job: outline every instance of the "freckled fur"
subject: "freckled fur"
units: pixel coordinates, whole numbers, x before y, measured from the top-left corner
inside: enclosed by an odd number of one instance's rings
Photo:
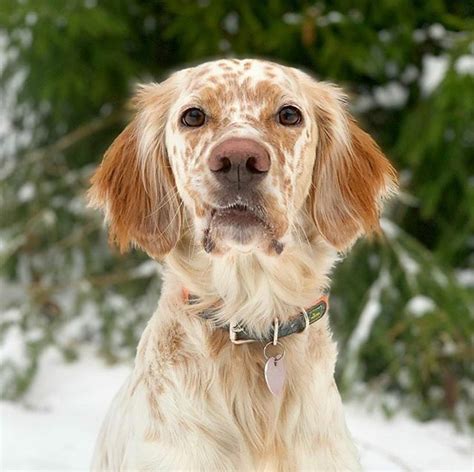
[[[256,334],[266,331],[276,316],[283,323],[314,301],[329,284],[331,271],[341,251],[347,251],[358,237],[377,229],[381,202],[396,186],[395,172],[372,139],[358,127],[346,110],[345,96],[337,87],[316,81],[300,71],[262,60],[220,60],[177,72],[163,83],[141,87],[134,101],[137,110],[135,118],[110,147],[93,178],[89,195],[93,206],[104,209],[112,238],[123,250],[135,243],[164,264],[163,286],[159,306],[146,327],[138,347],[135,368],[111,406],[98,439],[92,470],[265,470],[269,471],[312,470],[328,471],[359,470],[358,456],[345,426],[341,401],[333,378],[336,352],[327,316],[303,333],[283,339],[288,376],[282,398],[271,397],[264,382],[261,344],[231,345],[226,334],[197,315],[204,310],[212,310],[216,326],[243,321]],[[271,162],[269,173],[259,188],[259,203],[265,211],[266,223],[245,248],[214,230],[211,255],[202,246],[210,230],[208,220],[218,187],[206,164],[213,147],[230,137],[243,137],[261,142],[268,150]],[[289,103],[300,107],[304,119],[299,127],[284,128],[274,120],[279,107]],[[192,106],[200,106],[209,117],[204,127],[190,130],[180,125],[180,113]],[[200,298],[195,304],[186,304],[181,293],[184,287]],[[278,256],[271,250],[275,240],[285,248]]]

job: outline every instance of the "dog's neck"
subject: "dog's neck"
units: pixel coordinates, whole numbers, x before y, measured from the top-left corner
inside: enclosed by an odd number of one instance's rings
[[[242,322],[255,333],[267,332],[275,317],[284,322],[312,304],[329,285],[329,274],[337,258],[337,252],[320,238],[316,237],[304,243],[289,244],[279,256],[269,256],[258,252],[247,254],[231,251],[226,255],[215,257],[210,256],[191,241],[182,240],[167,259],[167,277],[175,285],[180,285],[201,301],[191,309],[196,310],[219,307],[215,315],[216,323],[223,324]]]

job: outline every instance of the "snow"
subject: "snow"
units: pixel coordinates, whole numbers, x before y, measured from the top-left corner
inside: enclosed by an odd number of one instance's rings
[[[130,365],[107,366],[90,352],[84,352],[79,362],[65,365],[58,353],[52,349],[43,359],[34,384],[22,403],[0,402],[1,425],[0,446],[0,470],[49,471],[87,470],[98,430],[111,400],[129,373]],[[368,412],[367,407],[357,402],[351,402],[345,407],[348,425],[359,448],[364,469],[370,471],[442,470],[457,471],[471,470],[471,441],[468,435],[457,433],[449,423],[439,421],[421,424],[402,413],[390,420],[375,412]]]
[[[395,81],[391,81],[384,85],[380,86],[374,88],[374,97],[376,102],[383,108],[399,108],[403,107],[406,103],[408,98],[408,90],[399,83]]]
[[[370,413],[355,404],[348,404],[345,408],[348,425],[360,450],[362,463],[364,470],[383,471],[463,471],[472,470],[473,463],[472,446],[472,439],[468,434],[462,435],[454,431],[450,424],[439,421],[424,423],[416,422],[404,413],[399,413],[395,418],[388,420],[379,413]]]
[[[64,364],[58,356],[50,355],[45,360],[31,390],[22,405],[9,402],[1,402],[2,429],[0,455],[0,467],[1,471],[24,470],[64,471],[69,470],[87,470],[93,449],[94,441],[106,409],[113,395],[125,378],[129,370],[128,366],[108,367],[89,355],[74,364]]]
[[[229,34],[234,35],[238,33],[239,29],[239,15],[237,12],[233,11],[229,13],[226,16],[223,21],[223,26],[224,30],[228,32]]]
[[[330,11],[327,15],[326,17],[329,23],[339,23],[343,21],[344,20],[344,16],[339,12],[335,11]]]
[[[25,20],[25,24],[28,26],[32,26],[36,24],[38,17],[37,13],[33,12],[30,12],[26,15]]]
[[[97,5],[97,0],[85,0],[84,2],[84,6],[89,9],[95,8]]]
[[[397,255],[401,265],[407,274],[412,276],[418,274],[420,271],[420,267],[418,263],[404,250],[398,247],[397,251]]]
[[[444,38],[446,34],[446,30],[443,25],[439,24],[440,23],[436,23],[431,25],[428,29],[428,33],[431,38],[436,40],[440,40]]]
[[[28,356],[23,334],[20,328],[14,325],[7,330],[0,346],[0,364],[4,364],[8,362],[12,362],[19,366],[26,366],[28,363]]]
[[[373,97],[365,94],[360,94],[354,101],[352,105],[353,110],[358,113],[364,113],[372,109],[373,109],[376,104],[376,103]]]
[[[463,55],[459,57],[455,63],[454,67],[457,73],[461,75],[474,75],[474,55]]]
[[[470,269],[460,269],[455,274],[457,279],[460,284],[466,287],[474,287],[474,270]]]
[[[413,31],[412,36],[413,38],[416,43],[420,43],[426,40],[426,36],[427,36],[425,31],[421,29],[417,29]]]
[[[138,266],[133,270],[133,276],[138,278],[145,277],[154,276],[158,273],[161,273],[161,269],[160,265],[153,260],[148,260],[150,261],[145,261]]]
[[[14,324],[15,323],[19,323],[21,319],[22,315],[21,311],[17,308],[9,308],[1,313],[2,318],[2,322],[5,324],[10,323]],[[1,291],[2,291],[7,288],[2,283],[0,286]]]
[[[416,317],[421,317],[427,313],[432,312],[436,307],[436,306],[433,300],[423,295],[419,295],[410,299],[407,304],[407,308],[408,312],[412,313]]]
[[[13,74],[2,85],[2,93],[0,93],[0,142],[3,144],[0,148],[0,157],[3,161],[2,166],[1,178],[6,178],[15,168],[14,162],[11,156],[18,147],[26,146],[32,140],[32,129],[37,125],[36,118],[36,114],[30,110],[23,107],[27,113],[23,113],[23,116],[31,120],[32,126],[24,126],[21,131],[14,129],[15,113],[19,108],[16,102],[16,98],[23,85],[27,72],[25,68],[17,68]],[[19,54],[18,49],[10,46],[10,39],[5,32],[0,31],[0,78],[2,76],[7,67],[17,59]],[[19,39],[22,41],[27,41],[28,31],[23,29]]]
[[[412,82],[418,77],[419,73],[418,69],[415,65],[411,64],[409,64],[405,69],[402,74],[401,76],[401,80],[405,83],[410,83]]]
[[[318,15],[317,9],[314,9],[311,11],[315,13],[317,25],[321,27],[325,27],[331,24],[336,24],[340,23],[344,21],[344,17],[340,12],[336,11],[331,11],[326,15]]]
[[[18,192],[18,197],[21,202],[26,202],[30,201],[34,198],[36,191],[34,184],[30,182],[27,182],[21,186]]]
[[[369,292],[367,301],[359,317],[358,323],[351,336],[348,343],[348,349],[351,356],[352,357],[356,358],[355,353],[368,338],[373,324],[380,313],[382,308],[380,303],[381,293],[388,285],[390,281],[390,279],[386,270],[383,269],[379,277],[372,285]]]
[[[378,36],[381,42],[387,43],[393,40],[393,33],[384,29],[378,32]]]
[[[390,220],[386,218],[381,218],[380,220],[380,224],[384,234],[390,239],[396,239],[400,234],[400,228],[394,223]]]
[[[298,13],[290,12],[288,12],[283,15],[283,21],[287,24],[292,25],[296,25],[301,23],[302,19],[302,15]]]
[[[428,96],[435,90],[445,77],[449,64],[449,57],[446,55],[435,56],[428,54],[423,57],[423,68],[422,75],[420,79],[420,85],[423,96]]]

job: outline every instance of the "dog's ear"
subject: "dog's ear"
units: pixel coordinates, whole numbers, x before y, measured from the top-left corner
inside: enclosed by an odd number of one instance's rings
[[[169,80],[160,84],[154,84],[141,87],[135,97],[133,103],[137,110],[135,118],[115,140],[106,152],[102,162],[91,179],[91,187],[88,194],[90,206],[104,210],[109,229],[110,241],[116,244],[123,253],[132,245],[137,245],[154,258],[161,259],[174,247],[179,238],[182,218],[181,211],[181,202],[178,196],[174,179],[168,160],[165,144],[165,127],[169,108],[174,98],[172,85]]]
[[[339,250],[343,251],[349,248],[359,236],[379,231],[379,216],[383,200],[397,189],[397,178],[395,170],[371,137],[358,126],[346,109],[346,96],[337,88],[329,84],[313,82],[312,97],[318,135],[318,140],[312,186],[309,197],[311,215],[321,235],[332,245]]]

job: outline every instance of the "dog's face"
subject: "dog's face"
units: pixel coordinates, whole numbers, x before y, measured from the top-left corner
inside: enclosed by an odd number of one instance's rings
[[[135,99],[138,115],[111,146],[93,180],[91,199],[96,206],[105,207],[113,237],[123,249],[132,241],[160,259],[174,247],[185,231],[192,231],[194,240],[212,255],[218,256],[229,251],[260,251],[277,257],[288,244],[295,243],[299,228],[311,222],[316,233],[337,249],[344,250],[361,234],[377,227],[380,199],[395,186],[395,172],[370,137],[357,127],[345,109],[345,97],[336,87],[316,81],[298,70],[259,60],[220,60],[177,72],[164,82],[142,87]]]
[[[169,159],[180,195],[193,217],[198,239],[203,242],[205,250],[214,254],[223,252],[232,247],[242,250],[260,249],[267,252],[281,252],[291,226],[309,188],[317,138],[317,128],[313,119],[310,100],[301,89],[296,76],[290,69],[261,61],[220,61],[216,63],[205,64],[185,72],[183,91],[170,110],[165,133]]]

